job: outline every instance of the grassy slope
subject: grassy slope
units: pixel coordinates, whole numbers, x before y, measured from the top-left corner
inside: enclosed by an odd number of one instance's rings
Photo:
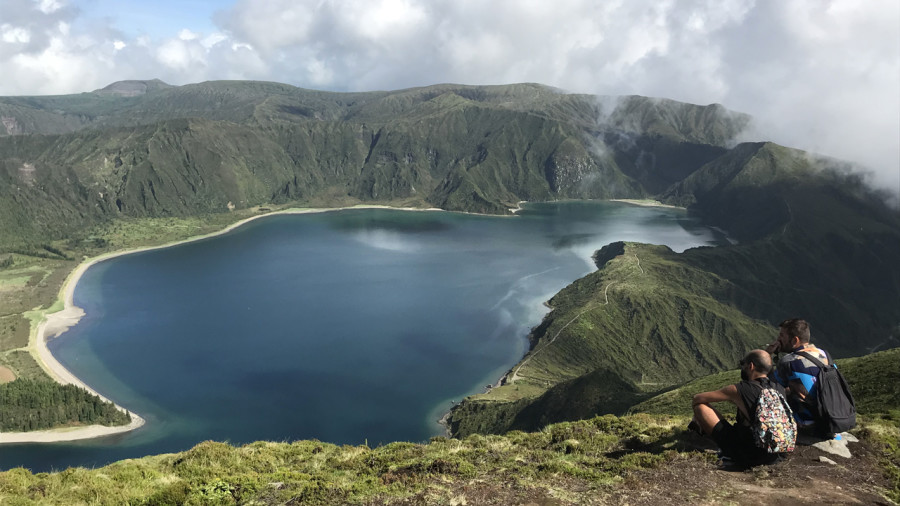
[[[876,414],[900,410],[900,367],[896,366],[900,358],[900,347],[860,357],[836,359],[837,365],[847,380],[857,402],[857,408],[860,413]],[[633,413],[665,414],[691,416],[691,398],[695,393],[718,389],[725,385],[739,381],[739,372],[735,369],[700,378],[634,405],[628,412]]]
[[[731,473],[724,482],[713,481],[715,467],[684,426],[688,419],[683,415],[692,393],[718,387],[734,380],[735,371],[702,378],[636,406],[635,410],[653,411],[623,417],[606,416],[552,425],[532,434],[517,431],[501,436],[474,435],[464,439],[435,438],[427,444],[395,443],[372,449],[361,445],[340,447],[316,441],[295,441],[294,443],[257,442],[237,448],[222,443],[205,442],[186,452],[122,461],[92,471],[81,467],[53,473],[33,474],[23,468],[0,472],[0,502],[5,504],[299,504],[607,503],[625,497],[639,498],[649,486],[665,488],[666,500],[684,504],[703,500],[744,502],[746,490],[733,486],[749,475],[752,486],[772,489],[772,477],[764,470],[754,473]],[[853,464],[855,470],[881,462],[883,477],[868,473],[862,483],[848,482],[849,476],[836,471],[835,483],[872,501],[881,493],[900,500],[900,415],[889,413],[900,405],[900,349],[838,362],[856,392],[862,425],[855,432],[871,447],[862,451]],[[688,469],[693,475],[689,481],[684,476],[672,483],[657,482],[664,468]],[[699,488],[689,484],[701,476],[712,477]],[[779,484],[772,492],[777,498],[791,500],[791,491],[777,497]],[[828,469],[803,470],[821,478]]]
[[[814,338],[837,356],[854,356],[863,354],[880,345],[898,346],[897,324],[900,320],[900,234],[900,213],[882,204],[879,195],[865,188],[856,176],[845,174],[839,163],[814,157],[805,153],[767,143],[746,146],[740,157],[709,164],[685,181],[682,188],[689,187],[696,201],[695,208],[712,222],[737,234],[743,243],[727,250],[699,249],[687,252],[684,259],[687,264],[707,270],[729,281],[734,289],[714,293],[717,298],[730,301],[747,315],[775,323],[792,315],[801,315],[812,323]]]
[[[43,504],[230,504],[256,501],[267,504],[283,504],[288,501],[305,504],[335,504],[392,501],[419,494],[429,503],[446,503],[461,491],[453,492],[464,484],[499,486],[511,497],[562,497],[578,502],[606,494],[627,470],[656,465],[674,456],[639,453],[615,459],[606,454],[622,447],[624,441],[637,436],[656,441],[676,431],[664,417],[637,417],[618,419],[612,417],[574,424],[560,425],[538,433],[515,433],[505,436],[473,436],[462,441],[436,438],[426,445],[399,442],[376,448],[339,446],[313,441],[289,443],[258,442],[238,448],[209,441],[183,453],[123,461],[96,470],[72,469],[56,473],[34,475],[22,468],[0,473],[0,500],[13,504],[30,504],[33,499]]]
[[[899,345],[896,325],[900,318],[900,213],[887,207],[854,176],[843,173],[840,164],[769,143],[744,144],[704,166],[663,195],[669,202],[692,205],[709,221],[735,233],[743,242],[733,246],[692,249],[678,255],[647,245],[632,245],[599,254],[612,259],[599,271],[573,283],[550,301],[554,309],[532,334],[533,350],[507,378],[520,378],[490,393],[465,399],[450,417],[452,431],[459,436],[475,432],[501,433],[511,428],[537,429],[549,422],[587,417],[599,413],[622,413],[623,399],[635,400],[645,393],[707,373],[731,367],[745,351],[771,343],[777,322],[796,315],[812,321],[814,339],[837,357],[856,356],[873,349]]]
[[[728,282],[700,269],[687,267],[679,261],[679,256],[666,247],[629,243],[607,246],[600,254],[612,256],[601,269],[573,283],[550,300],[553,310],[532,334],[535,345],[523,361],[508,374],[504,385],[486,394],[469,398],[455,409],[450,419],[452,433],[462,435],[478,432],[501,433],[512,428],[536,430],[548,422],[589,417],[599,413],[620,413],[646,392],[653,392],[714,371],[729,369],[742,357],[746,350],[770,341],[774,331],[765,323],[753,320],[710,295]]]

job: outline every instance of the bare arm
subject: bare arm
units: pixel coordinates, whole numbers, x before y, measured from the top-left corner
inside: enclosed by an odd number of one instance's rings
[[[739,397],[736,386],[732,384],[715,391],[711,391],[697,394],[693,396],[692,402],[692,406],[695,406],[699,404],[707,404],[719,402],[729,401],[738,405]]]

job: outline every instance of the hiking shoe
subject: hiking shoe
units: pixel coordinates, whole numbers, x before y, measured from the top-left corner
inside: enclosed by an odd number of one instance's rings
[[[718,466],[720,470],[727,471],[737,471],[745,469],[747,465],[721,453],[721,450],[718,454]]]
[[[692,420],[687,427],[688,430],[694,432],[699,435],[703,436],[703,433],[699,425],[696,421],[697,420]]]

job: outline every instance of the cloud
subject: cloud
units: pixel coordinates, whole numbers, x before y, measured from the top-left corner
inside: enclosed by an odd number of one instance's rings
[[[79,92],[101,87],[115,80],[159,78],[176,85],[212,79],[263,79],[334,91],[396,89],[445,82],[472,84],[539,82],[571,91],[604,95],[639,94],[702,104],[715,103],[756,116],[758,137],[858,162],[876,170],[874,182],[900,192],[900,4],[894,0],[646,0],[598,2],[590,0],[431,0],[238,0],[225,8],[191,26],[172,25],[170,33],[136,38],[113,26],[111,19],[86,18],[76,3],[62,0],[0,0],[0,64],[7,78],[0,82],[0,95]]]
[[[849,1],[811,2],[792,0],[780,3],[759,3],[736,29],[718,43],[724,51],[722,75],[728,76],[729,86],[721,102],[755,115],[759,137],[792,146],[861,163],[876,171],[873,182],[900,192],[900,81],[900,3],[872,1],[862,5]],[[743,44],[742,41],[758,41],[754,44]]]

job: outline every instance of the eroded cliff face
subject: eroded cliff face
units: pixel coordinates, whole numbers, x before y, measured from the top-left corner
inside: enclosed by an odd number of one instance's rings
[[[4,127],[6,131],[6,135],[19,135],[24,133],[24,130],[18,122],[15,116],[0,116],[0,122]]]

